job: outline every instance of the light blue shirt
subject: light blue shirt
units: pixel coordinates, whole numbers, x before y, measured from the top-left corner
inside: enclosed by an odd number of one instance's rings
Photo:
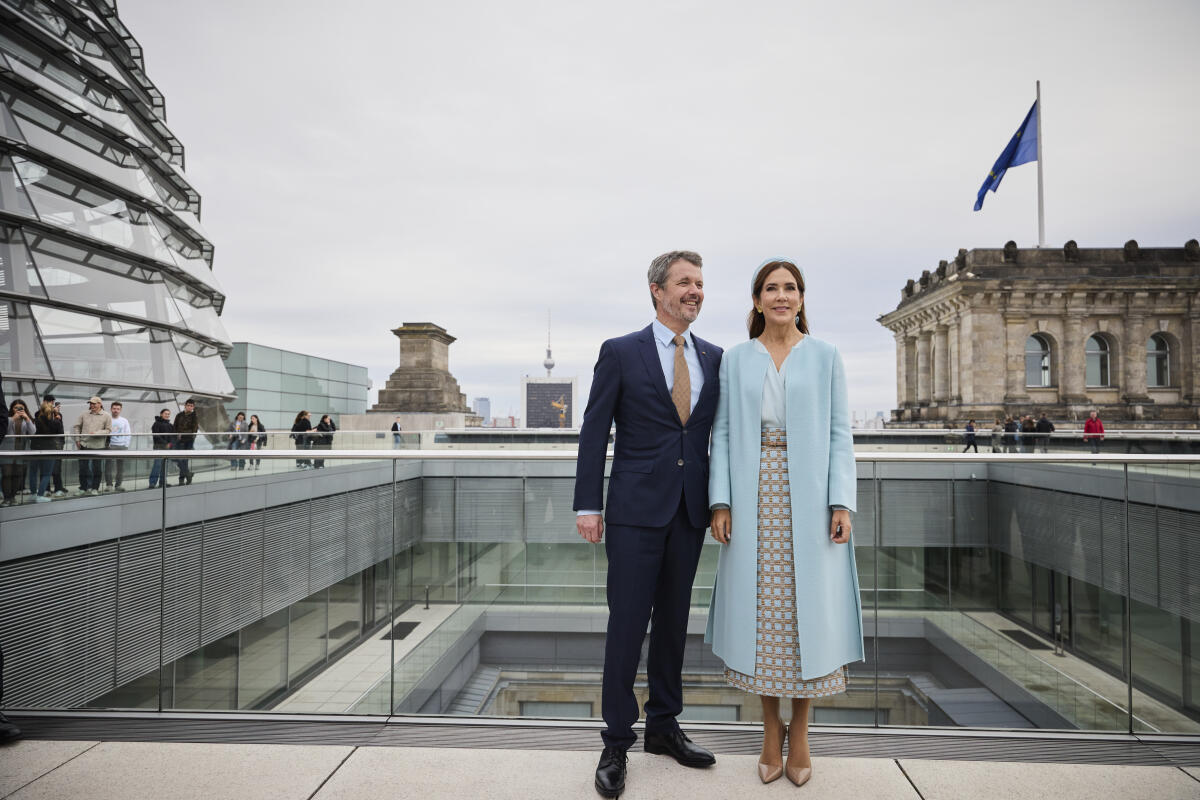
[[[657,350],[665,378],[668,394],[670,394],[674,384],[675,347],[673,340],[676,334],[664,325],[656,318],[651,325],[653,334],[657,344]],[[684,356],[689,372],[691,393],[690,410],[694,410],[704,383],[704,376],[690,328],[682,334],[684,338]]]

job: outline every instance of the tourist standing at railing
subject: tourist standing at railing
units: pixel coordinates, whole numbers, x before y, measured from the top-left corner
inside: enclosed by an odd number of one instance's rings
[[[1036,432],[1037,427],[1032,415],[1025,415],[1021,418],[1019,442],[1018,448],[1021,453],[1030,453],[1034,452],[1037,440]]]
[[[725,681],[760,697],[765,730],[757,772],[766,784],[785,774],[798,787],[813,775],[807,732],[812,699],[846,692],[846,665],[864,658],[859,586],[851,538],[851,515],[858,493],[844,366],[835,346],[809,336],[804,307],[805,279],[794,262],[775,258],[758,267],[751,282],[753,307],[748,318],[750,340],[731,348],[723,358],[720,375],[720,400],[713,428],[709,498],[713,510],[712,535],[722,546],[705,637],[725,664]],[[790,723],[785,729],[780,710],[781,698],[791,699]]]
[[[48,399],[44,399],[34,419],[36,434],[29,444],[29,449],[42,451],[55,449],[55,440],[64,434],[61,416],[54,413],[54,404]],[[29,488],[35,502],[50,502],[50,487],[55,464],[59,459],[32,459],[30,463]]]
[[[248,436],[249,446],[251,450],[255,450],[264,449],[267,445],[268,440],[266,428],[262,423],[257,415],[251,414],[248,428]],[[261,458],[252,458],[248,460],[253,469],[259,469],[261,464]]]
[[[60,429],[60,434],[52,438],[52,450],[64,451],[66,442],[65,431],[65,425],[61,409],[61,403],[51,394],[44,395],[44,400],[52,403],[53,411],[53,417],[57,422]],[[62,477],[63,459],[55,458],[52,463],[52,479],[53,497],[63,497],[67,494]]]
[[[992,453],[1002,453],[1001,446],[1004,428],[1000,420],[996,418],[991,429],[991,439],[990,441]]]
[[[1005,433],[1004,437],[1005,449],[1005,453],[1013,453],[1017,452],[1016,448],[1017,440],[1019,436],[1019,427],[1015,419],[1010,415],[1005,417],[1004,429]]]
[[[23,400],[15,399],[9,408],[7,423],[7,435],[0,444],[0,450],[15,452],[27,450],[36,432],[36,426],[28,410],[27,404]],[[0,463],[0,490],[4,496],[0,505],[9,506],[18,503],[18,496],[24,489],[26,478],[26,464],[23,460],[6,459]]]
[[[681,250],[654,258],[647,274],[656,317],[644,330],[605,341],[601,346],[580,433],[574,499],[578,531],[585,541],[599,543],[606,532],[608,620],[602,682],[603,750],[595,772],[594,786],[603,797],[616,797],[624,790],[628,748],[638,740],[632,727],[640,715],[634,685],[648,623],[650,627],[644,748],[647,752],[670,755],[686,767],[706,767],[716,762],[711,753],[691,742],[676,722],[682,708],[682,668],[692,587],[709,517],[707,484],[708,444],[717,398],[721,349],[692,334],[688,327],[698,316],[704,297],[700,255]],[[602,495],[610,430],[615,422],[616,432],[606,506]]]
[[[123,404],[118,401],[113,401],[110,405],[110,413],[112,421],[112,432],[109,437],[108,450],[127,451],[132,443],[132,429],[129,420],[122,416]],[[106,459],[104,467],[104,480],[106,491],[124,492],[123,482],[125,466],[125,459]]]
[[[1039,419],[1036,424],[1037,438],[1039,450],[1043,453],[1048,453],[1048,447],[1051,435],[1055,430],[1055,426],[1048,418],[1045,412],[1042,412]]]
[[[964,453],[973,448],[976,453],[978,453],[976,438],[975,420],[969,419],[965,428],[965,446],[962,452]]]
[[[73,428],[76,439],[76,446],[79,451],[98,452],[106,448],[112,428],[110,415],[104,410],[101,399],[96,395],[88,399],[88,410],[81,415]],[[85,455],[78,460],[80,484],[80,493],[84,495],[94,495],[98,493],[102,479],[103,461],[102,457],[89,457]]]
[[[400,449],[402,445],[402,438],[401,433],[402,429],[399,423],[401,418],[397,416],[391,427],[392,437],[393,435],[393,449]]]
[[[334,442],[334,434],[337,429],[329,414],[322,416],[316,428],[320,433],[314,435],[314,446],[316,449],[331,450]],[[324,459],[316,459],[313,467],[319,469],[324,467]]]
[[[228,449],[234,451],[248,449],[250,444],[250,438],[248,433],[249,425],[244,412],[237,412],[234,419],[229,426],[229,434]],[[230,470],[244,470],[247,462],[243,457],[230,460]]]
[[[1089,413],[1089,417],[1084,424],[1084,440],[1089,443],[1092,453],[1095,454],[1099,453],[1099,446],[1104,437],[1104,427],[1098,416],[1098,411],[1094,409]]]
[[[303,410],[297,414],[292,427],[290,436],[294,441],[297,450],[311,450],[311,435],[312,425],[310,419],[310,412]],[[301,469],[306,469],[312,466],[310,459],[303,458],[296,460],[296,466]]]
[[[174,426],[177,437],[175,447],[176,451],[193,451],[195,439],[199,431],[199,424],[194,399],[190,398],[184,403],[184,411],[176,415]],[[194,476],[190,459],[176,459],[180,472],[179,484],[191,484]]]
[[[166,450],[173,449],[177,439],[174,425],[170,422],[171,410],[164,407],[152,425],[152,450]],[[160,486],[169,486],[167,479],[167,460],[163,458],[154,458],[149,480],[149,488],[154,489]]]

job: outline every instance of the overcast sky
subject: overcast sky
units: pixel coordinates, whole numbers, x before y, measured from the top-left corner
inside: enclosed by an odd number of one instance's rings
[[[653,256],[671,249],[697,249],[705,260],[706,300],[694,332],[726,347],[744,339],[750,273],[766,256],[788,254],[805,268],[811,331],[841,348],[847,363],[852,409],[889,410],[895,403],[894,340],[874,319],[897,305],[902,284],[964,248],[1036,245],[1036,164],[1013,169],[980,213],[971,211],[980,183],[1034,101],[1035,80],[1042,80],[1047,244],[1177,246],[1200,234],[1200,47],[1200,4],[1194,0],[1130,2],[655,2],[372,2],[119,0],[120,15],[143,47],[148,75],[166,95],[168,124],[186,147],[188,176],[203,198],[202,220],[216,249],[214,269],[229,294],[222,319],[233,338],[366,365],[377,389],[398,363],[392,328],[406,321],[433,321],[452,333],[451,368],[469,399],[490,395],[494,414],[518,413],[519,378],[543,373],[547,310],[552,311],[555,376],[579,376],[583,403],[601,340],[645,326],[652,317],[644,273]]]

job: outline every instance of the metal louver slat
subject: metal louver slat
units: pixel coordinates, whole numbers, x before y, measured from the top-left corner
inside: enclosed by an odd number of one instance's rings
[[[393,497],[394,540],[393,544],[394,552],[403,552],[418,540],[427,538],[423,533],[423,479],[412,479],[395,483]]]
[[[491,542],[518,541],[523,540],[522,521],[525,503],[522,478],[503,477],[487,478],[465,477],[458,479],[455,495],[455,541]]]
[[[201,616],[201,643],[206,644],[260,619],[262,615],[262,512],[204,521],[203,570]]]
[[[264,515],[263,614],[268,615],[293,604],[311,593],[308,578],[309,546],[309,505],[307,501],[265,509]]]
[[[346,573],[346,532],[345,528],[346,496],[341,494],[311,500],[311,558],[309,566],[310,587],[315,590],[328,586],[344,577]]]
[[[377,563],[388,559],[391,554],[393,510],[392,506],[393,492],[391,485],[376,486],[374,490],[374,503],[372,523],[373,527],[373,557],[370,563]]]
[[[1192,620],[1200,620],[1200,563],[1196,563],[1197,549],[1200,545],[1200,514],[1160,507],[1157,518],[1157,528],[1159,543],[1159,607]]]
[[[162,538],[160,531],[149,534],[124,539],[119,542],[116,645],[116,663],[115,686],[120,686],[158,668],[160,624]]]
[[[906,480],[884,479],[882,483],[881,543],[885,546],[918,547],[945,547],[951,545],[949,518],[950,503],[948,482],[935,480]]]
[[[427,477],[422,480],[422,512],[421,541],[430,542],[453,542],[454,527],[453,523],[454,505],[454,479],[443,477]]]
[[[199,523],[166,530],[164,549],[163,663],[169,663],[198,648],[200,644],[201,567],[202,559],[202,528]]]
[[[346,570],[351,574],[365,569],[373,563],[374,549],[374,533],[373,529],[375,510],[374,489],[369,488],[349,492],[346,496],[346,513],[345,522],[346,544]]]
[[[1102,499],[1100,503],[1100,515],[1103,546],[1103,588],[1118,594],[1124,594],[1126,590],[1126,564],[1124,503],[1118,500]]]
[[[1129,549],[1130,595],[1133,599],[1152,605],[1157,603],[1159,594],[1158,568],[1159,564],[1158,539],[1156,528],[1157,516],[1155,507],[1131,503],[1129,510]]]

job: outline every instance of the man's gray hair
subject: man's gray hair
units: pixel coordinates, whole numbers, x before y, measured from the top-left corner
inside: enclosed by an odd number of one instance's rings
[[[663,287],[667,279],[670,266],[680,260],[686,261],[702,269],[702,258],[698,253],[691,251],[671,251],[655,258],[651,263],[648,270],[648,284],[656,285]],[[657,302],[651,291],[652,305],[657,311]]]

